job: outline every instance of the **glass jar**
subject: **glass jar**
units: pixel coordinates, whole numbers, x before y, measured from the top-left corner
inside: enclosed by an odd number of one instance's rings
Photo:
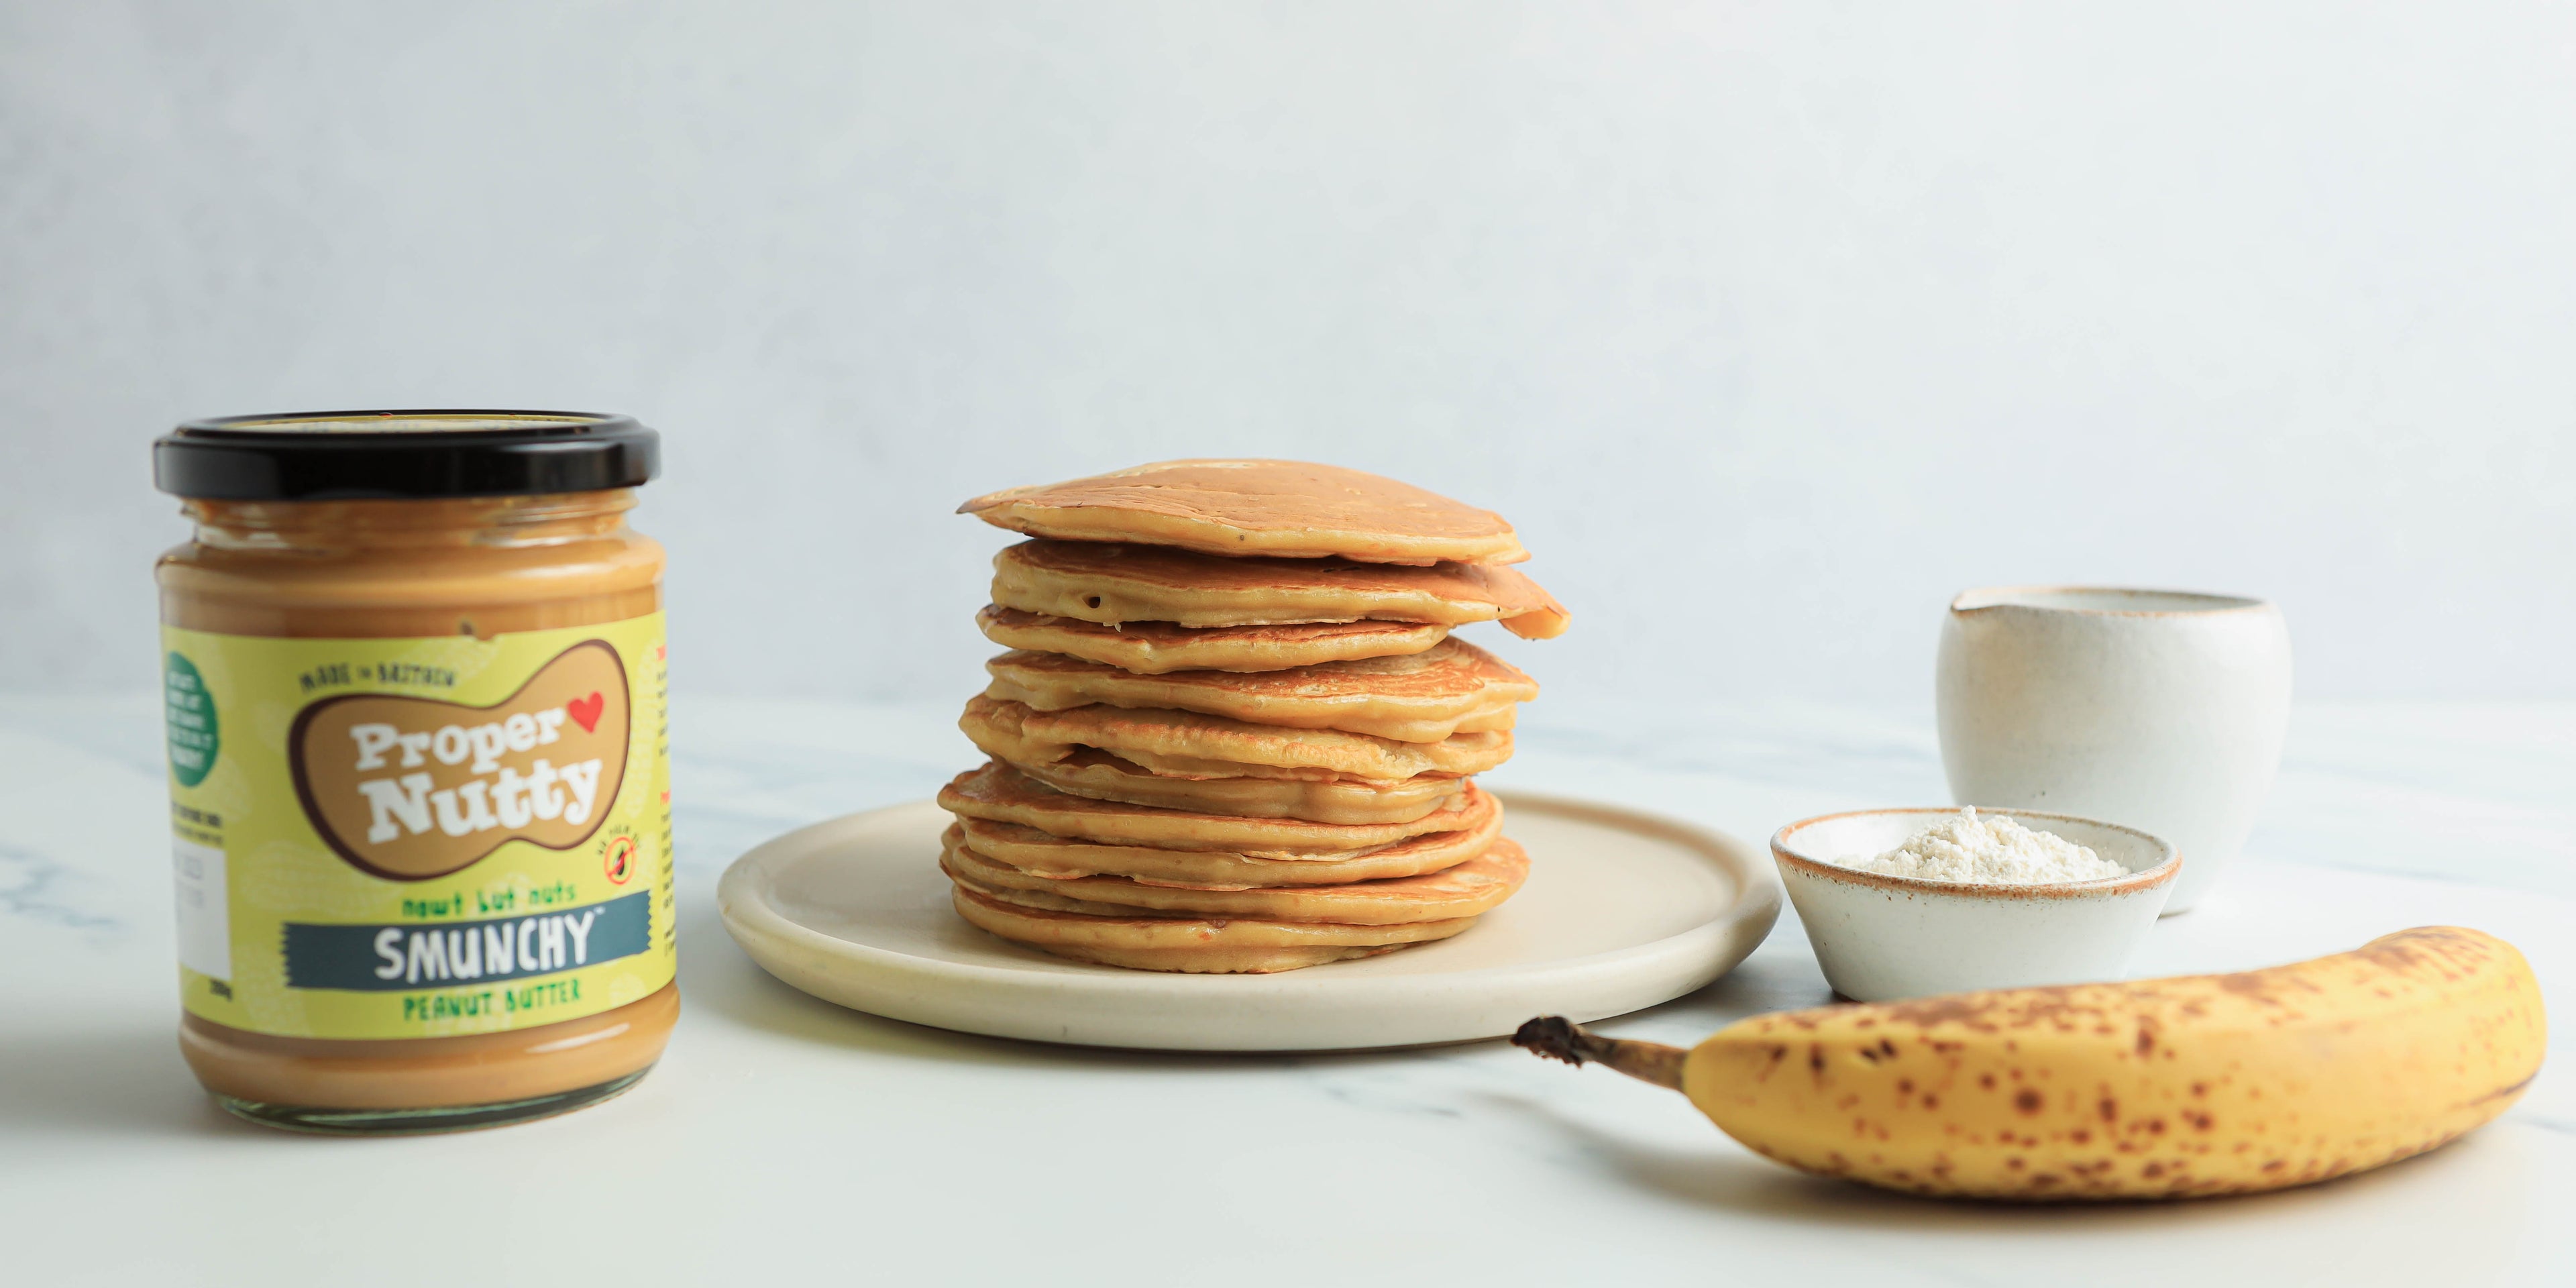
[[[520,1121],[590,1104],[630,1087],[658,1059],[677,1016],[660,546],[626,526],[637,487],[658,473],[658,436],[631,419],[566,412],[333,412],[185,424],[155,444],[156,483],[182,498],[196,535],[158,562],[179,922],[182,1053],[199,1079],[231,1113],[270,1125],[331,1133],[434,1132]]]

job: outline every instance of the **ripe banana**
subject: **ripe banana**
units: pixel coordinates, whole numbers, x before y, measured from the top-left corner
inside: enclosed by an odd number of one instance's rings
[[[1688,1049],[1602,1038],[1554,1016],[1528,1022],[1514,1043],[1576,1065],[1592,1060],[1682,1092],[1724,1131],[1759,1154],[1799,1169],[1927,1195],[2033,1200],[2180,1197],[2252,1192],[2305,1184],[2386,1164],[2435,1148],[2503,1113],[2535,1077],[2545,1050],[2545,1016],[2537,978],[2511,944],[2474,930],[2435,926],[2393,933],[2349,953],[2248,973],[1957,994],[1884,1004],[1834,1006],[1748,1017]]]

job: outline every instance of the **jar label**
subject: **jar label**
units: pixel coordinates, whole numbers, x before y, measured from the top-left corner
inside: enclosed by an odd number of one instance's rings
[[[532,1027],[592,1015],[639,1000],[672,981],[675,968],[662,615],[604,625],[476,638],[280,639],[164,629],[184,1006],[203,1019],[253,1032],[319,1038],[443,1037]]]

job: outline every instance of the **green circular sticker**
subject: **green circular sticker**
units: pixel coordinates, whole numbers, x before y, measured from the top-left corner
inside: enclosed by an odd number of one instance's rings
[[[195,787],[203,781],[216,761],[220,744],[217,715],[212,698],[198,669],[185,655],[170,652],[165,665],[165,712],[169,761],[173,775],[182,787]]]

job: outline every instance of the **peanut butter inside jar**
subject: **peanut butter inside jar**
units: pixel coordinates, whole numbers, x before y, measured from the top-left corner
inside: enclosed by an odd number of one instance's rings
[[[155,446],[158,485],[181,496],[196,533],[157,563],[171,722],[174,845],[179,869],[182,1052],[195,1075],[228,1111],[273,1126],[332,1133],[434,1132],[518,1121],[573,1109],[626,1090],[658,1060],[676,1020],[661,633],[662,547],[627,526],[637,487],[659,469],[654,432],[622,417],[516,412],[395,412],[247,418],[185,425]]]

